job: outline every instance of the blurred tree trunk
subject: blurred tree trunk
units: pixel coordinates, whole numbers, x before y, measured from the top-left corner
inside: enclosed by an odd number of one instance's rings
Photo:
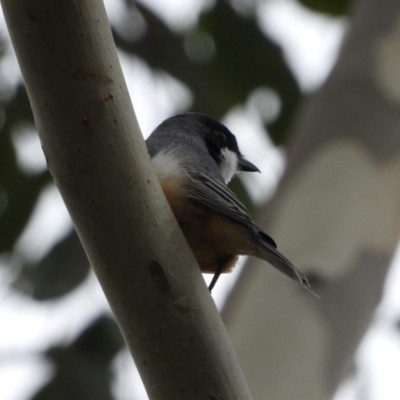
[[[349,369],[355,351],[368,326],[380,298],[386,273],[400,235],[400,2],[394,0],[360,0],[354,4],[352,25],[342,48],[337,64],[325,85],[304,107],[294,128],[294,139],[288,152],[288,167],[274,199],[266,208],[261,224],[276,240],[281,251],[312,278],[313,287],[321,297],[320,302],[260,261],[252,259],[227,302],[223,315],[254,399],[300,400],[329,399]]]

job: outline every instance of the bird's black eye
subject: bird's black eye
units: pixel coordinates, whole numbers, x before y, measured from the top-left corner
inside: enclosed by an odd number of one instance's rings
[[[226,141],[226,136],[224,132],[220,131],[215,131],[215,135],[220,139],[223,141]]]

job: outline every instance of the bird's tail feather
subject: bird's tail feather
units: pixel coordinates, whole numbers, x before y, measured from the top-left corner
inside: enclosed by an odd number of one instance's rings
[[[256,256],[259,258],[264,259],[281,272],[294,280],[304,287],[315,296],[319,298],[312,288],[306,276],[298,269],[285,257],[275,248],[268,243],[264,241],[261,243],[257,243],[257,248],[259,252]]]

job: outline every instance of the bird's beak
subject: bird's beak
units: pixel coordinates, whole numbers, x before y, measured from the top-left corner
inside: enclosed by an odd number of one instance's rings
[[[243,157],[240,157],[238,163],[238,168],[240,171],[251,172],[260,172],[260,170],[253,164],[247,160]]]

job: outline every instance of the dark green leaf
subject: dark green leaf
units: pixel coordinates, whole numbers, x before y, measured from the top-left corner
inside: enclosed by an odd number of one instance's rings
[[[348,11],[351,4],[349,0],[297,0],[305,6],[315,11],[327,14],[334,16],[340,16],[345,15]]]
[[[5,121],[0,130],[0,190],[2,199],[2,204],[0,207],[0,225],[5,228],[0,230],[0,252],[11,250],[26,224],[31,214],[40,193],[43,188],[50,180],[50,175],[47,171],[35,176],[28,176],[22,173],[18,167],[16,160],[15,153],[11,138],[12,129],[18,124],[24,122],[33,124],[33,118],[27,95],[25,90],[21,85],[18,89],[14,97],[4,107]]]
[[[113,400],[110,388],[111,377],[110,370],[110,363],[116,354],[123,346],[123,341],[116,324],[111,318],[105,316],[98,319],[91,325],[78,337],[76,341],[69,346],[63,347],[54,347],[47,352],[47,355],[54,364],[56,369],[56,373],[52,380],[37,393],[32,399],[36,400],[86,400],[90,399],[103,400]]]
[[[88,273],[90,265],[76,232],[73,229],[70,234],[57,243],[42,260],[35,264],[25,265],[20,276],[15,285],[18,288],[20,281],[31,283],[33,290],[33,297],[37,300],[46,300],[56,298],[66,294],[77,287],[86,277]]]

